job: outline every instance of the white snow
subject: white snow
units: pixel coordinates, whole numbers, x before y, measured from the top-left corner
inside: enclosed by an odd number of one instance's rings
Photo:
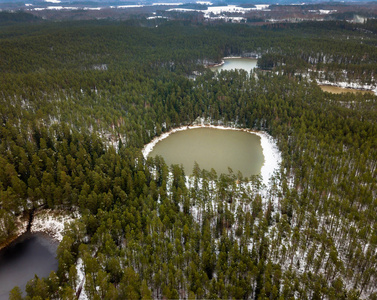
[[[77,213],[69,214],[65,212],[59,212],[47,209],[43,210],[35,211],[34,215],[30,230],[30,232],[34,233],[39,232],[46,233],[54,239],[60,242],[63,238],[63,235],[66,223],[70,223],[81,216]],[[30,219],[20,216],[16,219],[17,229],[15,233],[15,237],[19,237],[27,231],[27,227]]]
[[[122,5],[118,6],[114,7],[116,6],[110,6],[110,8],[118,8],[122,9],[127,8],[137,8],[144,7],[144,5]]]
[[[206,16],[210,17],[210,14],[219,15],[225,13],[246,13],[244,12],[255,10],[254,8],[244,8],[234,5],[229,5],[227,6],[216,6],[208,7],[207,10],[204,11],[205,15]]]
[[[31,228],[31,233],[39,232],[43,232],[48,234],[55,239],[59,241],[63,240],[63,235],[65,224],[74,221],[78,216],[73,215],[69,215],[65,213],[58,213],[58,215],[55,211],[49,210],[43,210],[35,212]]]
[[[152,16],[147,18],[148,20],[155,19],[167,19],[167,17],[161,16]]]
[[[192,12],[199,11],[194,9],[180,8],[173,8],[171,9],[166,10],[168,11],[172,11],[185,12]]]
[[[213,128],[223,130],[232,130],[250,132],[248,133],[258,135],[261,139],[261,144],[263,152],[264,158],[264,162],[261,171],[262,180],[264,185],[268,186],[270,178],[274,173],[279,171],[280,166],[282,158],[281,159],[281,154],[274,140],[268,133],[261,131],[252,131],[250,130],[231,127],[220,126],[210,125],[206,125],[202,124],[189,126],[184,126],[177,128],[165,133],[160,136],[153,139],[149,144],[145,145],[141,152],[146,159],[150,153],[153,149],[157,143],[166,138],[173,133],[180,131],[188,130],[198,128]]]
[[[260,4],[262,5],[256,5],[256,7],[252,8],[245,8],[238,6],[234,5],[220,6],[211,6],[206,9],[207,10],[202,10],[174,8],[167,10],[170,11],[195,11],[203,13],[205,18],[212,19],[222,19],[240,21],[245,19],[241,17],[230,17],[226,15],[223,14],[228,13],[235,13],[244,14],[249,11],[261,10],[262,11],[266,10],[270,6],[265,4]]]
[[[212,17],[209,19],[216,20],[225,20],[226,22],[230,21],[234,22],[238,22],[238,23],[242,21],[246,21],[248,19],[241,17],[230,17],[224,16],[221,16],[217,17]]]
[[[48,6],[46,7],[40,7],[32,9],[32,10],[36,11],[51,10],[100,10],[103,8],[99,7],[77,7],[59,6]]]
[[[254,10],[263,10],[269,8],[270,5],[266,4],[260,4],[258,5],[259,4],[255,5],[256,9]]]
[[[76,10],[79,8],[77,7],[71,7],[55,6],[49,6],[45,8],[34,8],[35,11],[50,10]]]
[[[282,161],[281,154],[273,137],[265,132],[261,131],[259,132],[253,132],[253,134],[260,136],[261,140],[261,144],[263,151],[264,159],[264,163],[261,169],[261,173],[264,185],[268,186],[269,180],[274,173],[279,171],[280,165]]]
[[[338,10],[321,10],[320,8],[319,13],[322,14],[330,14],[335,12]]]
[[[208,5],[209,6],[214,4],[212,2],[204,1],[196,1],[196,4],[204,5]]]
[[[81,292],[79,297],[78,300],[85,300],[89,299],[87,295],[84,287],[85,281],[85,273],[83,261],[80,257],[77,261],[76,266],[77,273],[78,277],[78,284],[77,282],[78,288],[81,286],[82,286]]]
[[[153,3],[152,6],[176,6],[183,5],[183,3]]]

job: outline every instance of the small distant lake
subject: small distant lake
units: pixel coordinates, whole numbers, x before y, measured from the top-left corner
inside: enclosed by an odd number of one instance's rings
[[[371,91],[361,90],[349,88],[344,88],[335,86],[327,85],[320,85],[320,87],[323,91],[337,94],[346,93],[348,92],[353,93],[371,94],[375,94]]]
[[[209,171],[213,168],[219,176],[222,173],[228,174],[228,166],[236,173],[241,170],[243,176],[248,177],[259,174],[264,161],[263,150],[261,144],[261,140],[259,136],[248,132],[231,130],[224,130],[212,128],[194,128],[173,133],[166,138],[156,144],[148,156],[154,156],[159,155],[163,157],[167,165],[176,164],[183,165],[186,175],[192,174],[195,160],[201,169],[205,169]]]
[[[0,300],[5,300],[9,298],[9,293],[16,285],[19,286],[25,297],[25,288],[28,281],[33,278],[35,274],[39,277],[48,277],[51,271],[57,271],[58,266],[58,262],[56,258],[56,251],[59,244],[48,236],[38,233],[33,234],[28,232],[24,234],[13,242],[7,247],[0,251]]]
[[[229,70],[233,70],[238,69],[236,70],[242,69],[248,72],[257,67],[257,59],[245,58],[228,58],[224,59],[224,64],[220,66],[213,67],[209,68],[213,71]]]

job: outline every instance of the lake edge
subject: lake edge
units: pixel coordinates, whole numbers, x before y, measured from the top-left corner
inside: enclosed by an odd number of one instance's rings
[[[257,61],[259,59],[250,57],[234,56],[230,56],[232,57],[223,57],[220,63],[216,64],[206,64],[208,65],[204,66],[212,71],[217,71],[211,69],[213,68],[215,68],[220,67],[224,65],[226,60],[241,59],[248,59]]]
[[[29,216],[25,214],[24,215],[20,215],[17,219],[16,228],[17,228],[15,233],[11,236],[9,236],[6,240],[1,243],[0,244],[0,251],[3,249],[7,248],[9,246],[16,240],[20,237],[27,232],[27,227],[29,220]]]
[[[332,86],[342,88],[359,90],[360,91],[366,91],[371,92],[371,95],[377,95],[377,89],[376,85],[372,84],[361,84],[354,82],[346,82],[342,81],[332,82],[328,80],[325,80],[315,79],[315,81],[319,87],[322,86]]]
[[[326,92],[336,94],[354,93],[353,94],[359,93],[366,94],[375,95],[375,92],[372,90],[356,88],[349,87],[345,87],[338,85],[320,84],[319,86],[323,92]],[[331,91],[331,89],[340,89],[337,91],[335,90]]]
[[[30,233],[42,233],[47,235],[58,242],[61,242],[63,238],[64,225],[73,221],[80,218],[80,215],[74,215],[74,213],[68,214],[63,211],[48,209],[37,209],[34,213],[33,221],[32,221],[30,229]],[[23,235],[28,232],[27,228],[29,221],[29,217],[22,216],[17,219],[17,229],[14,235],[10,237],[2,243],[0,245],[0,251],[6,248],[16,240]]]
[[[9,263],[13,264],[18,261],[24,262],[26,264],[31,261],[33,267],[28,266],[22,273],[16,273],[17,277],[7,272],[7,278],[3,278],[3,270],[0,274],[0,278],[5,279],[0,286],[0,299],[8,299],[9,294],[14,287],[18,286],[24,295],[26,293],[25,289],[28,282],[34,278],[34,274],[41,278],[47,278],[52,271],[58,271],[58,266],[57,251],[60,241],[49,234],[44,232],[37,232],[25,231],[15,238],[5,247],[0,250],[0,261],[2,267],[9,267]],[[34,253],[35,255],[35,246],[47,254],[37,258],[38,262],[35,266],[35,260],[30,257],[25,261],[25,257]],[[28,250],[27,251],[19,252],[20,247]],[[32,251],[30,251],[30,242],[32,245]],[[16,270],[20,268],[11,268],[11,270]],[[42,264],[43,266],[43,270],[39,269]],[[31,275],[25,277],[25,274]]]
[[[220,125],[202,124],[198,124],[196,125],[188,125],[174,128],[169,131],[162,134],[154,138],[147,144],[143,147],[142,152],[144,158],[147,159],[149,155],[157,143],[165,139],[175,132],[183,131],[191,129],[204,128],[209,128],[222,130],[226,130],[241,131],[256,135],[260,137],[260,141],[262,149],[262,153],[264,157],[264,161],[261,168],[260,174],[262,178],[262,182],[267,186],[270,178],[276,170],[278,173],[281,162],[281,154],[276,144],[276,141],[267,132],[261,131],[257,131],[249,129],[243,128],[229,127]]]

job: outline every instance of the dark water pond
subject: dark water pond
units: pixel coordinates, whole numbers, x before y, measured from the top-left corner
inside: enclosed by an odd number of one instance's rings
[[[25,296],[25,288],[28,281],[33,278],[35,273],[39,278],[49,276],[51,271],[56,271],[58,266],[58,262],[56,259],[56,252],[58,243],[47,236],[39,233],[25,233],[6,248],[0,251],[0,300],[8,299],[9,293],[14,286],[18,285]]]

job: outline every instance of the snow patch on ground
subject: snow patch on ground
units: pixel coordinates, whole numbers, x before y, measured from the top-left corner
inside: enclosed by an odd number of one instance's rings
[[[319,12],[321,14],[331,14],[337,12],[337,10],[324,10],[320,9]]]
[[[153,3],[152,6],[178,6],[183,5],[183,3]]]
[[[205,18],[210,19],[226,19],[238,21],[245,20],[247,19],[240,17],[231,17],[223,14],[230,13],[245,14],[246,12],[259,10],[257,11],[267,11],[269,6],[270,5],[262,4],[260,5],[255,5],[255,7],[251,8],[246,8],[235,5],[219,6],[213,6],[207,7],[207,9],[206,10],[194,9],[187,9],[173,8],[166,11],[195,11],[203,13]]]
[[[78,288],[81,289],[80,296],[79,294],[78,300],[85,300],[89,299],[85,291],[84,285],[85,283],[85,273],[83,261],[80,257],[77,261],[76,266],[77,273],[78,277]]]
[[[196,4],[205,5],[209,5],[207,6],[213,5],[213,3],[208,1],[196,1]]]
[[[35,11],[52,10],[100,10],[103,8],[99,7],[77,7],[59,6],[48,6],[46,7],[40,7],[32,9],[31,10]]]
[[[66,223],[70,223],[79,217],[78,215],[69,215],[65,213],[57,213],[56,211],[48,210],[37,211],[34,215],[31,230],[32,233],[38,232],[42,232],[47,234],[60,242],[63,238],[63,234]]]
[[[255,10],[263,10],[268,9],[270,5],[268,4],[258,4],[254,6],[256,7]]]
[[[180,8],[171,8],[173,9],[169,9],[166,11],[170,11],[185,12],[193,12],[198,11],[194,9]]]
[[[167,17],[161,16],[152,16],[147,18],[148,20],[157,19],[167,19]]]
[[[131,8],[137,8],[144,7],[144,5],[121,5],[119,6],[110,6],[110,8],[116,8],[120,9]]]
[[[253,132],[253,134],[260,136],[261,140],[261,144],[263,151],[264,159],[264,163],[261,170],[262,180],[264,185],[268,186],[270,178],[274,173],[279,172],[280,167],[282,160],[281,154],[273,137],[265,132],[261,131],[259,132]]]
[[[224,16],[220,16],[218,17],[213,17],[210,19],[215,20],[223,20],[227,22],[231,21],[232,22],[240,23],[241,21],[246,23],[247,19],[243,17],[230,17]]]

